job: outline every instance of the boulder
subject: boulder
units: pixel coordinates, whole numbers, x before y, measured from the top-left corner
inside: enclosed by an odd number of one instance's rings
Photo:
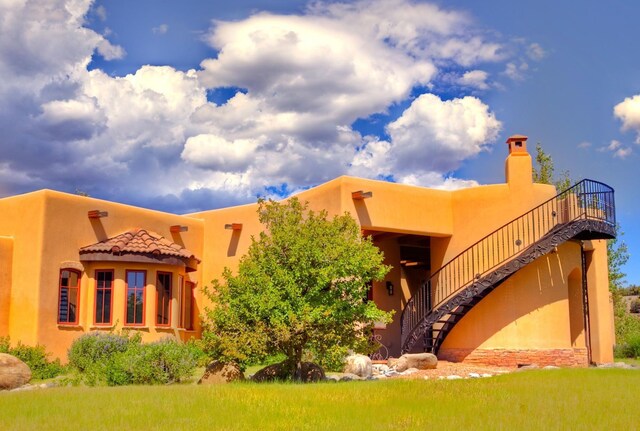
[[[389,367],[387,365],[383,364],[373,364],[372,369],[373,375],[380,375],[386,373],[388,370],[389,372]]]
[[[198,384],[209,384],[228,383],[230,382],[244,380],[244,375],[237,364],[233,363],[224,363],[220,361],[214,361],[209,363],[202,378],[198,382]]]
[[[343,373],[343,374],[340,379],[341,382],[363,380],[363,377],[357,375],[352,373]]]
[[[0,390],[11,390],[23,386],[29,382],[32,374],[30,368],[23,362],[14,356],[4,353],[0,353]]]
[[[435,369],[437,366],[437,357],[430,353],[418,353],[416,354],[405,354],[400,357],[395,364],[395,368],[397,372],[402,372],[410,368],[416,368],[420,370],[431,369]]]
[[[344,369],[344,373],[354,374],[360,377],[367,378],[372,375],[372,364],[371,359],[367,356],[359,354],[347,356],[345,363]]]
[[[283,362],[271,365],[268,366],[258,371],[252,378],[253,381],[258,382],[281,381],[290,380],[291,377],[285,360]],[[302,365],[300,381],[305,383],[312,382],[317,382],[325,380],[325,374],[323,369],[317,364],[309,362],[303,362]]]

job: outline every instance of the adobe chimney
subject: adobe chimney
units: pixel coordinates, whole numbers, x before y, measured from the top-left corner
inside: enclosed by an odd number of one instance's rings
[[[526,144],[528,137],[523,135],[513,135],[507,139],[506,143],[508,144],[509,154],[505,162],[505,177],[506,181],[510,187],[516,187],[529,186],[533,184],[532,173],[532,161],[531,157],[527,151]]]

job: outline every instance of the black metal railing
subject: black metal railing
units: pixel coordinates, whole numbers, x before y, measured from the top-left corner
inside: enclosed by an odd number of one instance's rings
[[[403,346],[411,333],[432,310],[436,309],[454,295],[497,267],[515,258],[553,230],[564,224],[581,219],[589,219],[603,222],[615,228],[614,190],[607,185],[596,181],[585,179],[531,210],[494,231],[471,246],[455,257],[433,274],[414,294],[406,304],[401,317],[401,337]]]

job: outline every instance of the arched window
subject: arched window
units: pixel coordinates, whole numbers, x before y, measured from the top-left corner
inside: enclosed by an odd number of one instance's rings
[[[66,268],[60,270],[59,285],[58,321],[61,324],[78,324],[79,312],[80,277],[80,272],[76,270]]]

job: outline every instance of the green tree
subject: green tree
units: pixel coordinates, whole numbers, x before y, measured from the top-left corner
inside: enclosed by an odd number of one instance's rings
[[[555,178],[555,167],[551,156],[544,151],[540,143],[536,143],[536,154],[535,159],[536,165],[533,169],[533,181],[537,183],[554,185],[559,192],[568,189],[571,185],[571,180],[568,171],[564,171],[559,178]]]
[[[613,292],[624,288],[624,281],[626,274],[622,272],[622,268],[628,261],[629,257],[628,248],[625,242],[620,239],[624,234],[619,225],[616,225],[617,237],[607,241],[608,262],[609,278],[609,289]]]
[[[335,347],[353,348],[368,341],[374,322],[379,321],[389,322],[392,314],[378,309],[373,301],[366,301],[369,282],[382,279],[389,269],[383,263],[383,255],[373,244],[370,238],[363,238],[355,220],[347,213],[329,219],[326,211],[314,212],[295,197],[284,203],[260,200],[258,209],[259,219],[265,229],[257,239],[253,238],[247,254],[241,258],[236,276],[228,267],[223,271],[223,282],[214,279],[210,288],[205,288],[205,293],[212,302],[213,308],[207,309],[204,323],[203,340],[211,356],[245,365],[278,353],[285,354],[287,367],[292,378],[299,380],[303,354],[310,351],[325,352]]]

